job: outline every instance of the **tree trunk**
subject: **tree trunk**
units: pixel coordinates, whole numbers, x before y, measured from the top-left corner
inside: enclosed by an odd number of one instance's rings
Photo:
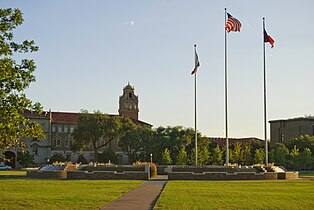
[[[94,149],[94,162],[95,164],[98,160],[97,156],[98,152],[97,154],[97,149]]]

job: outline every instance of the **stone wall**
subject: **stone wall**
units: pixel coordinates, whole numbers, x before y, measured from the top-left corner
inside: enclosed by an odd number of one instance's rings
[[[168,179],[171,180],[270,180],[285,179],[287,180],[298,179],[298,172],[267,172],[263,173],[245,172],[228,173],[226,172],[207,172],[203,173],[185,172],[169,172],[168,175]]]
[[[278,179],[292,180],[300,178],[299,177],[299,172],[278,172]]]
[[[119,173],[112,171],[95,171],[91,172],[85,171],[68,171],[67,174],[67,178],[70,179],[87,179],[96,180],[94,179],[101,180],[127,180],[149,180],[149,172],[146,172],[142,171],[143,172],[137,171],[138,172],[127,171],[120,173]]]
[[[242,172],[258,172],[258,169],[255,167],[249,167],[245,166],[241,167],[235,166],[188,166],[174,165],[172,166],[168,166],[168,172],[192,172],[196,173],[215,172],[225,172],[229,173]]]
[[[44,171],[34,170],[32,171],[27,171],[27,177],[34,178],[44,178],[61,179],[65,179],[67,178],[67,174],[66,171]]]
[[[85,170],[76,170],[73,168],[66,167],[64,170],[43,170],[27,171],[27,176],[31,178],[42,178],[65,179],[102,179],[107,180],[114,179],[137,180],[150,180],[150,166],[145,166],[139,165],[141,166],[112,166],[108,167],[104,166],[95,166],[97,167],[92,166],[84,167]]]
[[[168,170],[168,165],[156,165],[157,169],[157,174],[160,175],[168,175],[168,171],[167,168]]]

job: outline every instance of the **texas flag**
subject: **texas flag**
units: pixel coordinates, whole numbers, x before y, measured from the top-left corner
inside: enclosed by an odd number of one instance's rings
[[[271,44],[271,48],[275,47],[274,46],[274,42],[275,42],[272,37],[268,35],[265,29],[264,30],[264,41],[265,43],[268,42]]]

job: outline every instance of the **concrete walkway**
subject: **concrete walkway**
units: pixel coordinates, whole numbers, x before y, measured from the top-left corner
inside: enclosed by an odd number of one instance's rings
[[[127,193],[123,196],[116,200],[101,208],[99,209],[104,210],[114,210],[118,209],[133,210],[148,210],[153,209],[154,206],[159,197],[167,182],[168,181],[163,178],[165,177],[157,177],[153,180],[147,181],[135,189]]]

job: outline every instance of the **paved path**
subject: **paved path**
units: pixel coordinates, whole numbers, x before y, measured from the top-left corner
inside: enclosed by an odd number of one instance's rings
[[[118,209],[129,210],[148,210],[153,209],[153,208],[161,193],[167,182],[168,181],[163,178],[165,177],[156,177],[155,180],[146,181],[141,185],[135,189],[127,193],[123,196],[116,200],[101,208],[99,209],[104,210],[114,210]]]

